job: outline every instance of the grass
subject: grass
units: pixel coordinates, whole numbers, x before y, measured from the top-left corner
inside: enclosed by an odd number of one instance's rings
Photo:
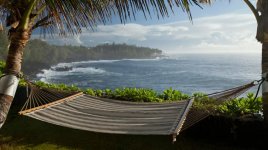
[[[22,150],[29,149],[44,150],[59,149],[63,150],[72,149],[81,149],[104,150],[108,149],[123,150],[137,150],[137,149],[141,150],[145,149],[147,150],[151,149],[158,150],[170,150],[174,149],[191,150],[195,149],[202,150],[209,150],[213,149],[222,150],[227,150],[233,149],[242,150],[243,148],[236,147],[229,143],[221,142],[212,140],[196,139],[187,137],[182,135],[178,137],[178,141],[174,144],[171,143],[171,138],[167,136],[145,136],[117,135],[96,133],[77,130],[66,128],[45,123],[26,117],[18,116],[8,120],[8,121],[0,131],[0,149],[3,150],[7,149],[8,150]]]

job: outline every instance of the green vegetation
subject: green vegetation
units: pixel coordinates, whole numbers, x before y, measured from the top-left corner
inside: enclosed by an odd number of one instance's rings
[[[77,4],[72,1],[57,1],[57,4],[52,0],[38,1],[34,0],[20,1],[9,1],[1,0],[0,5],[3,7],[1,21],[6,22],[8,27],[12,26],[15,29],[16,33],[21,33],[22,29],[30,28],[23,33],[30,34],[33,28],[30,25],[38,26],[39,25],[49,29],[49,32],[53,34],[58,30],[61,35],[66,32],[75,34],[83,28],[81,27],[90,27],[95,24],[109,22],[111,17],[118,15],[122,23],[124,23],[129,19],[135,18],[135,14],[142,12],[145,18],[149,18],[151,13],[155,13],[157,17],[168,17],[173,8],[179,7],[188,13],[189,18],[191,19],[191,15],[189,6],[192,2],[187,0],[169,1],[166,3],[159,1],[155,3],[151,1],[136,1],[132,3],[116,1],[100,1],[92,3],[92,1],[77,1]],[[24,120],[20,122],[16,120],[13,121],[17,124],[9,124],[11,128],[3,128],[1,135],[5,135],[1,141],[1,149],[5,149],[3,145],[10,149],[12,148],[17,149],[21,148],[26,149],[34,147],[35,149],[66,148],[66,147],[76,149],[100,149],[100,145],[104,149],[190,149],[234,149],[227,146],[229,144],[218,145],[217,143],[213,142],[212,146],[208,145],[200,144],[195,139],[193,144],[192,142],[188,143],[187,142],[181,143],[175,147],[169,146],[172,144],[160,144],[164,141],[160,138],[151,138],[152,141],[141,138],[140,142],[134,141],[130,138],[129,140],[125,140],[125,138],[117,138],[114,134],[109,138],[101,138],[98,134],[87,137],[80,133],[62,129],[62,130],[55,128],[53,129],[47,126],[43,127],[43,124],[36,124],[31,121]],[[266,53],[265,38],[262,27],[267,27],[267,16],[265,15],[259,16],[259,10],[261,14],[267,14],[266,1],[258,0],[258,10],[253,7],[249,0],[245,0],[245,1],[254,13],[259,23],[257,39],[264,43],[263,50]],[[266,57],[263,57],[263,72],[265,72],[267,64]],[[21,145],[21,147],[8,147],[8,144],[13,142]],[[13,49],[15,56],[21,52],[19,51],[22,47],[17,46],[17,49]],[[43,17],[49,14],[49,20],[43,21]],[[200,2],[211,2],[211,0],[200,0]],[[242,106],[246,106],[239,103],[234,103],[229,106],[240,104]],[[198,5],[198,1],[192,0],[193,3]],[[12,43],[16,42],[17,38],[13,38]],[[264,99],[266,102],[267,98],[264,93]],[[33,134],[32,132],[34,128],[36,132]],[[17,23],[19,27],[14,27]],[[37,9],[41,6],[41,10]],[[67,133],[71,133],[69,137]],[[244,148],[249,149],[249,147],[244,147]],[[36,126],[31,127],[32,124]],[[21,70],[15,70],[19,72]],[[264,112],[268,112],[266,109]],[[265,143],[263,139],[262,143]],[[255,145],[259,145],[253,142]],[[248,142],[243,143],[248,144]]]
[[[262,112],[262,98],[260,97],[256,98],[256,100],[254,100],[255,95],[253,93],[249,93],[248,92],[247,97],[237,98],[230,101],[227,101],[223,104],[218,106],[217,111],[222,114],[228,116],[233,117],[237,117],[242,116],[248,114],[252,114]]]
[[[151,89],[137,88],[118,88],[114,90],[113,91],[109,89],[103,90],[99,90],[87,89],[86,88],[85,93],[93,96],[103,97],[107,98],[123,100],[127,101],[140,102],[163,102],[167,101],[184,100],[189,98],[189,96],[180,92],[181,91],[175,90],[174,90],[171,88],[167,90],[163,91],[163,93],[160,93],[160,94],[155,91]]]
[[[215,99],[212,99],[207,96],[207,94],[201,93],[194,93],[193,96],[195,100],[193,104],[193,107],[197,109],[209,112],[215,114],[215,112],[217,109],[219,105]]]
[[[31,40],[25,49],[24,53],[23,66],[22,70],[27,74],[35,73],[35,72],[45,68],[49,68],[50,66],[55,65],[61,62],[66,62],[85,61],[89,60],[112,59],[132,59],[137,58],[141,59],[146,58],[154,58],[162,54],[161,50],[144,47],[139,47],[131,45],[121,44],[105,44],[90,48],[82,46],[72,46],[70,45],[66,46],[62,46],[50,45],[43,41],[35,39],[36,40]],[[7,48],[8,42],[6,37],[4,33],[0,32],[0,58],[4,59],[7,54]]]

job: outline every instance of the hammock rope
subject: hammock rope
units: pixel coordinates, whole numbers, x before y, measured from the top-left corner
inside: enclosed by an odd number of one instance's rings
[[[176,141],[176,137],[180,132],[185,130],[211,115],[205,111],[201,111],[191,108],[194,98],[186,100],[171,102],[159,103],[133,102],[121,101],[95,97],[83,94],[82,92],[73,92],[59,91],[48,88],[43,88],[31,82],[27,82],[29,87],[28,91],[29,91],[28,97],[19,114],[27,116],[46,122],[66,127],[83,130],[106,133],[126,134],[145,135],[171,135],[174,143]],[[209,94],[208,97],[216,100],[218,105],[219,104],[227,100],[236,98],[260,82],[251,82],[251,83],[226,90]]]
[[[82,95],[82,92],[74,92],[60,91],[47,88],[43,88],[31,82],[27,81],[26,80],[27,86],[26,90],[28,96],[27,100],[21,109],[19,113],[20,114],[28,113],[29,112],[40,109],[45,108],[52,105],[66,101],[71,100],[77,96]],[[28,95],[28,91],[30,90],[30,92]]]
[[[209,94],[208,95],[209,98],[216,100],[216,104],[220,104],[226,101],[234,99],[238,97],[247,91],[251,88],[261,83],[259,82],[261,81],[254,81],[247,84],[240,86],[217,92],[216,92]],[[194,109],[190,109],[189,113],[183,126],[181,131],[183,131],[196,124],[202,120],[210,116],[212,114],[206,111],[202,111]]]

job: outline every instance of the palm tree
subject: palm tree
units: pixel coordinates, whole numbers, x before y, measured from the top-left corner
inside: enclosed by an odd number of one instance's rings
[[[83,28],[92,28],[101,23],[105,24],[106,22],[110,20],[113,15],[118,15],[122,23],[123,23],[129,19],[135,19],[135,14],[138,12],[142,12],[145,18],[150,17],[152,12],[156,13],[157,17],[167,17],[172,12],[174,7],[179,7],[185,11],[191,20],[189,5],[194,4],[198,5],[198,0],[171,0],[167,1],[163,0],[135,0],[131,1],[125,0],[0,0],[0,32],[2,29],[2,23],[5,23],[5,27],[8,28],[8,37],[10,41],[9,49],[4,72],[5,76],[1,77],[0,82],[0,129],[5,121],[17,87],[21,69],[21,64],[23,57],[23,51],[30,38],[32,33],[35,29],[39,28],[40,33],[53,35],[57,34],[61,36],[72,35],[81,33]]]

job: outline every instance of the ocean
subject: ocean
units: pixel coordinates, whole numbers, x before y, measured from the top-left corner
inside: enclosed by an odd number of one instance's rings
[[[86,88],[103,89],[107,88],[111,89],[127,87],[148,88],[156,90],[160,92],[165,89],[172,88],[183,92],[189,94],[196,92],[212,93],[245,84],[261,78],[261,54],[252,54],[181,54],[171,55],[163,58],[149,59],[132,59],[110,60],[87,61],[67,63],[61,63],[46,70],[36,75],[36,79],[39,80],[50,83],[64,83],[70,85],[75,85],[82,88]],[[256,88],[251,91],[256,91]]]

